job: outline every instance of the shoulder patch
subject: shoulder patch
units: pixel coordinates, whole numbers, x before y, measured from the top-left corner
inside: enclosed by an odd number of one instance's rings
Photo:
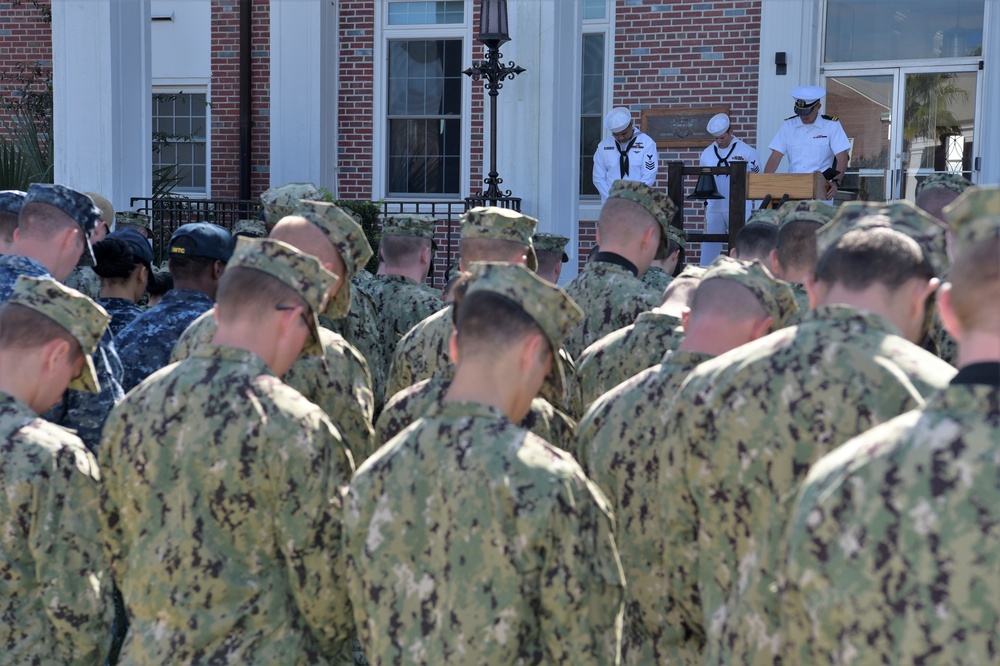
[[[823,114],[822,117],[823,118],[827,120],[833,121],[837,121],[840,119],[836,116],[831,116]]]

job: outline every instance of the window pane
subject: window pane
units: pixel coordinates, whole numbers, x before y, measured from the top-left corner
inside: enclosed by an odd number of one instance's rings
[[[602,120],[600,116],[594,117],[585,117],[581,119],[581,135],[580,142],[581,146],[580,171],[580,195],[597,195],[598,193],[592,179],[593,171],[593,156],[602,137]]]
[[[882,0],[828,0],[827,8],[825,62],[845,62],[981,56],[982,50],[985,0]]]
[[[154,130],[153,155],[153,169],[175,168],[173,172],[179,179],[175,186],[177,192],[202,193],[207,190],[207,144],[205,140],[207,124],[207,99],[205,93],[167,92],[158,92],[153,95],[153,115],[152,122]]]
[[[459,193],[460,135],[460,120],[420,119],[389,119],[389,184],[391,194],[420,193],[444,193],[455,194]]]
[[[389,2],[388,25],[459,24],[464,22],[464,0],[419,1],[395,0]]]
[[[583,0],[583,20],[604,19],[606,18],[607,6],[607,0]]]
[[[581,113],[586,114],[602,114],[604,89],[604,34],[588,34],[583,36],[583,53],[581,97]]]

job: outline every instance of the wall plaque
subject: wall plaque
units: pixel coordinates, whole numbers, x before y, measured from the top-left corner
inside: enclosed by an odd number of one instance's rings
[[[642,110],[640,129],[654,140],[658,148],[703,148],[709,146],[715,139],[707,130],[708,121],[717,113],[729,113],[728,107],[690,108],[650,109]]]

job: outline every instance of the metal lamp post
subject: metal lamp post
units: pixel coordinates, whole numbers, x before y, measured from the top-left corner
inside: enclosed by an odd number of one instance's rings
[[[499,185],[504,181],[499,176],[497,169],[497,97],[505,79],[511,79],[526,70],[512,61],[504,65],[501,61],[503,56],[499,51],[499,47],[510,40],[508,25],[507,0],[481,0],[479,33],[477,40],[487,47],[486,59],[462,72],[475,80],[483,79],[490,98],[491,125],[490,130],[490,172],[485,180],[486,188],[482,193],[466,199],[467,207],[482,205],[491,205],[520,210],[520,198],[512,197],[510,190],[502,191]]]

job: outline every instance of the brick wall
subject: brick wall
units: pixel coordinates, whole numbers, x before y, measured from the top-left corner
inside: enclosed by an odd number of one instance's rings
[[[23,0],[19,2],[0,2],[0,91],[4,104],[0,106],[0,132],[7,124],[8,118],[6,110],[7,102],[17,102],[17,93],[23,86],[19,81],[26,76],[30,76],[37,66],[40,71],[40,79],[51,74],[52,62],[50,0]],[[45,86],[36,83],[34,90],[41,92]]]
[[[211,7],[212,34],[211,53],[212,78],[209,99],[211,106],[211,193],[213,198],[236,198],[239,194],[240,157],[239,56],[240,49],[239,4],[238,0],[212,0]],[[251,28],[252,36],[251,171],[251,197],[255,197],[269,187],[269,108],[269,29],[269,0],[253,0]]]

